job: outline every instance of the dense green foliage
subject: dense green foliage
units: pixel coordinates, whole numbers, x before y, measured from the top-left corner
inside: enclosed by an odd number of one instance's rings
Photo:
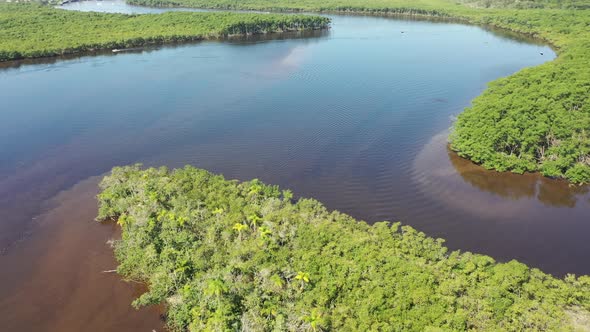
[[[159,14],[133,15],[98,13],[87,13],[55,9],[50,7],[31,4],[14,4],[0,3],[0,61],[77,53],[92,50],[134,47],[150,44],[157,44],[192,41],[210,38],[224,37],[230,35],[253,34],[294,30],[327,28],[330,19],[318,16],[239,13],[205,13],[175,12]]]
[[[583,0],[457,0],[459,2],[470,6],[482,8],[503,8],[526,9],[544,8],[563,9],[590,9],[590,2]]]
[[[401,14],[450,17],[477,24],[499,27],[541,38],[553,44],[559,53],[558,60],[537,67],[524,70],[512,76],[493,82],[485,93],[473,101],[473,105],[460,115],[451,136],[451,147],[461,155],[491,169],[516,172],[539,171],[547,176],[566,178],[575,183],[590,182],[590,28],[590,9],[590,2],[580,0],[537,0],[533,1],[509,0],[461,0],[457,2],[449,0],[296,0],[286,1],[264,0],[129,0],[130,3],[146,5],[187,6],[210,8],[221,8],[267,10],[352,12],[378,14]]]
[[[409,227],[383,222],[371,226],[338,212],[330,212],[320,203],[312,199],[292,200],[292,193],[254,180],[240,183],[190,167],[171,171],[164,168],[141,170],[138,166],[115,168],[101,183],[99,219],[117,219],[122,228],[122,239],[114,244],[119,263],[118,272],[130,279],[147,282],[150,290],[135,301],[135,305],[167,302],[168,322],[174,330],[247,331],[459,331],[470,330],[493,331],[569,331],[575,327],[575,318],[587,319],[590,308],[590,277],[557,279],[517,262],[497,263],[488,256],[447,251],[440,240],[432,239]]]
[[[242,0],[238,1],[232,0],[125,0],[130,4],[150,6],[176,6],[217,9],[238,9],[268,11],[292,11],[339,12],[356,12],[365,13],[369,12],[378,13],[411,13],[429,15],[435,15],[438,13],[443,13],[447,16],[446,7],[459,8],[463,8],[455,4],[443,3],[445,7],[440,6],[442,0],[324,0],[320,1],[316,0],[292,0],[288,1],[280,0]]]
[[[590,11],[520,10],[497,16],[483,17],[480,22],[504,27],[540,36],[550,41],[558,48],[559,56],[556,60],[533,68],[528,68],[508,77],[492,82],[487,90],[472,102],[472,106],[460,115],[451,136],[452,148],[460,154],[488,168],[502,171],[509,170],[521,173],[528,171],[541,171],[545,176],[564,177],[575,183],[590,182],[590,65]]]

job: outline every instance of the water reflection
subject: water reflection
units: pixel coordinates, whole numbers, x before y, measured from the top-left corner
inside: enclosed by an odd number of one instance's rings
[[[292,31],[280,33],[272,33],[244,36],[232,36],[215,40],[183,42],[179,43],[170,43],[163,45],[152,45],[130,49],[123,52],[114,53],[111,49],[89,51],[76,54],[70,54],[51,57],[28,59],[0,62],[0,75],[11,69],[17,69],[31,65],[44,65],[57,64],[65,61],[69,61],[90,56],[104,56],[108,57],[115,56],[120,56],[128,54],[140,54],[144,53],[148,54],[152,52],[161,50],[163,48],[175,48],[184,47],[191,44],[220,42],[227,43],[236,46],[246,46],[261,42],[289,40],[308,39],[312,40],[315,39],[328,37],[330,34],[330,29],[322,30]]]
[[[466,211],[477,217],[485,216],[495,221],[510,220],[516,215],[527,215],[531,218],[539,212],[538,207],[559,208],[577,208],[579,204],[581,209],[587,208],[589,187],[571,185],[564,181],[546,178],[538,174],[527,173],[520,175],[515,173],[490,171],[459,156],[448,148],[447,138],[449,131],[445,131],[432,138],[430,142],[426,144],[414,160],[413,178],[422,190],[437,201],[441,201],[455,209]],[[558,215],[558,210],[545,211],[552,215]],[[548,218],[548,214],[541,218]]]
[[[526,174],[520,175],[508,172],[501,173],[487,170],[465,159],[460,157],[454,152],[447,148],[448,157],[456,172],[468,183],[482,191],[489,192],[512,200],[523,198],[535,199],[547,206],[558,207],[568,207],[573,208],[581,197],[589,192],[588,186],[583,186],[571,185],[564,181],[550,179],[543,177],[538,174]]]

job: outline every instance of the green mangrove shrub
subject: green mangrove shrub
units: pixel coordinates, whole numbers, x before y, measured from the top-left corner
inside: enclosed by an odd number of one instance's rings
[[[233,35],[241,35],[328,28],[330,22],[329,18],[309,15],[281,15],[275,14],[171,12],[169,13],[133,15],[68,11],[40,5],[19,3],[0,3],[0,61],[45,57],[105,49],[138,47],[148,45],[188,42],[214,38],[221,38]]]
[[[498,263],[488,256],[450,251],[443,246],[443,240],[430,238],[410,227],[384,222],[369,225],[336,211],[330,211],[317,201],[303,198],[294,201],[292,192],[254,180],[243,182],[233,181],[189,166],[171,171],[165,168],[142,169],[138,165],[115,168],[100,184],[98,220],[115,219],[122,228],[122,238],[113,245],[119,265],[117,270],[124,278],[145,282],[150,289],[133,303],[137,306],[165,303],[167,308],[167,322],[174,331],[434,331],[573,331],[575,327],[573,316],[587,318],[590,313],[590,277],[568,275],[563,281],[517,262]]]

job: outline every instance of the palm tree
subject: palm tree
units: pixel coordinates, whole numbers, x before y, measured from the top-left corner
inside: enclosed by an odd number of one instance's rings
[[[239,239],[241,242],[242,238],[242,231],[248,228],[248,226],[244,224],[240,223],[235,223],[233,227],[233,230],[237,231],[239,235]]]
[[[260,227],[259,232],[260,230],[260,238],[263,240],[267,238],[267,236],[272,234],[272,233],[268,228],[263,226],[264,227]]]
[[[300,281],[301,288],[304,288],[306,284],[310,282],[309,274],[305,272],[299,271],[295,277],[295,279]]]
[[[261,218],[256,214],[252,214],[247,217],[249,218],[247,218],[254,230],[256,230],[257,226],[259,225],[262,218]]]

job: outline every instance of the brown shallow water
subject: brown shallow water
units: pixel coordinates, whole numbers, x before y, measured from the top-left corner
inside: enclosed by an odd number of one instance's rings
[[[112,251],[106,240],[120,236],[115,224],[99,224],[94,221],[97,210],[96,198],[98,178],[94,177],[83,181],[52,199],[48,211],[36,218],[35,232],[27,240],[25,245],[19,245],[5,255],[0,256],[0,303],[1,331],[148,331],[163,331],[163,323],[161,319],[162,308],[152,307],[137,311],[130,306],[130,302],[143,291],[143,285],[123,282],[115,273],[103,273],[116,267]]]

